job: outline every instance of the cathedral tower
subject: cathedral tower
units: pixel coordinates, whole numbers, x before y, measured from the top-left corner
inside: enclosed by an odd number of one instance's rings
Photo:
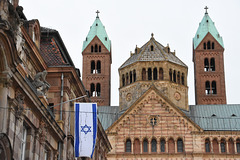
[[[99,11],[97,11],[97,16],[93,24],[90,28],[90,30],[87,36],[85,41],[83,43],[82,55],[83,57],[83,67],[82,80],[84,85],[89,92],[92,102],[96,102],[99,106],[110,106],[111,79],[111,62],[112,64],[111,55],[111,42],[108,37],[105,28],[100,20],[98,15]]]
[[[206,11],[204,16],[199,26],[196,34],[193,40],[193,59],[194,65],[195,87],[195,100],[197,105],[214,104],[226,104],[225,80],[224,71],[224,54],[223,56],[224,48],[223,41],[213,22],[209,16],[207,10],[209,8],[205,7]]]

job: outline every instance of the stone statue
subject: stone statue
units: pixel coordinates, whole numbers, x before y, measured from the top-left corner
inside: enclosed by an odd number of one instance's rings
[[[46,80],[47,71],[45,69],[43,72],[39,72],[35,75],[34,79],[33,84],[36,88],[37,90],[37,94],[40,96],[45,96],[46,93],[50,87],[50,85]]]

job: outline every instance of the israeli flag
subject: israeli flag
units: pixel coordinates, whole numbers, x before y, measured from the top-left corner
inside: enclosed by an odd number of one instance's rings
[[[75,135],[74,139],[75,141],[74,145],[75,149],[75,157],[88,157],[92,158],[94,151],[96,141],[97,133],[97,104],[95,103],[75,103]]]

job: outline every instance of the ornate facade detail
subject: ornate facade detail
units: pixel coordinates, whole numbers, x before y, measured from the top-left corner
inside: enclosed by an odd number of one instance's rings
[[[35,75],[33,83],[34,86],[36,87],[38,96],[46,96],[46,93],[50,87],[50,85],[46,80],[47,71],[45,69],[43,72],[39,72]]]
[[[21,117],[24,111],[24,105],[23,107],[25,96],[19,91],[18,90],[15,94],[16,100],[17,100],[16,113],[16,117],[19,118]]]

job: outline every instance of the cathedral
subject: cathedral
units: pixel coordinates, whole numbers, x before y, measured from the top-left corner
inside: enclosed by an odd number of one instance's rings
[[[206,10],[193,39],[193,49],[192,58],[194,65],[195,95],[196,105],[188,105],[188,84],[187,80],[188,70],[188,66],[177,57],[176,53],[171,51],[169,45],[165,46],[156,40],[153,33],[149,40],[141,47],[136,47],[134,52],[130,56],[119,68],[119,106],[110,106],[110,86],[111,52],[111,42],[103,25],[98,14],[83,44],[83,82],[92,100],[98,103],[98,116],[111,144],[112,149],[107,155],[108,160],[128,160],[145,159],[164,160],[203,159],[207,160],[218,159],[229,159],[233,160],[240,159],[240,121],[239,117],[240,113],[240,105],[233,105],[227,104],[226,99],[224,67],[224,47],[223,40],[214,23],[208,14],[206,6]]]

